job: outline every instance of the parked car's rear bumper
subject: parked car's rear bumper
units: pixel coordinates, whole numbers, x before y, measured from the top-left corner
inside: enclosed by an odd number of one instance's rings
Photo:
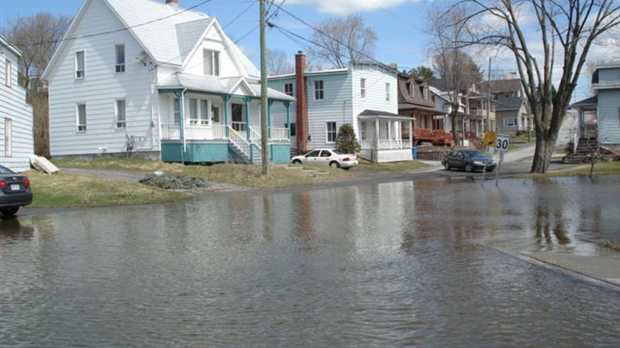
[[[358,161],[356,160],[352,161],[341,162],[340,165],[343,168],[350,168],[358,165]]]
[[[33,198],[33,194],[30,190],[30,192],[26,192],[13,194],[6,194],[0,193],[0,208],[8,207],[12,207],[25,206],[31,204]]]

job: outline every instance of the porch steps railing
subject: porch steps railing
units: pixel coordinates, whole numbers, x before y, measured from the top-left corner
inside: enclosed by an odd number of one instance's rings
[[[238,132],[231,128],[229,130],[230,137],[229,138],[229,146],[239,157],[243,162],[247,164],[258,163],[262,163],[262,151],[260,145],[255,143],[253,140],[248,141]]]

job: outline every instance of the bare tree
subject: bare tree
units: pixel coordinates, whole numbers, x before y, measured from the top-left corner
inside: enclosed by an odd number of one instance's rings
[[[53,15],[48,13],[39,13],[30,17],[16,17],[8,21],[9,27],[2,32],[8,39],[22,51],[22,56],[19,62],[20,83],[28,91],[27,101],[33,106],[33,130],[35,154],[42,156],[50,157],[49,133],[48,93],[44,90],[39,90],[36,82],[40,81],[40,76],[47,67],[56,49],[60,43],[71,21],[70,17]]]
[[[456,0],[455,6],[446,12],[461,8],[461,4],[465,3],[472,6],[472,11],[463,19],[452,24],[458,27],[466,26],[468,37],[464,40],[457,41],[462,45],[474,44],[507,49],[514,57],[534,120],[536,135],[536,147],[531,172],[545,173],[548,168],[561,125],[564,119],[571,97],[590,50],[604,34],[616,29],[620,26],[620,3],[616,0]],[[554,74],[554,70],[560,70],[559,76]]]
[[[294,71],[294,66],[292,62],[288,58],[285,51],[279,50],[272,50],[268,49],[267,52],[268,75],[272,76],[277,75],[281,75],[295,72]]]
[[[456,25],[463,22],[467,12],[465,6],[456,6],[448,13],[443,14],[438,10],[431,10],[428,16],[430,20],[429,33],[434,43],[430,50],[433,57],[433,66],[440,76],[440,80],[432,83],[438,88],[447,93],[447,98],[451,106],[450,118],[453,138],[456,144],[460,144],[457,126],[461,97],[473,83],[476,83],[479,76],[479,70],[472,58],[458,45],[466,35],[467,29],[465,25]]]
[[[361,16],[349,15],[346,19],[336,18],[329,18],[315,26],[311,39],[316,45],[309,47],[308,53],[311,58],[325,61],[330,63],[337,68],[346,68],[349,61],[367,61],[373,59],[377,36],[376,32],[371,28],[366,26],[364,20]]]
[[[5,36],[22,51],[22,58],[19,64],[19,71],[23,78],[23,85],[28,91],[29,85],[34,78],[40,77],[50,61],[56,49],[60,43],[70,23],[71,18],[66,16],[55,16],[49,13],[40,13],[29,17],[18,17],[8,20],[8,28],[3,31]]]

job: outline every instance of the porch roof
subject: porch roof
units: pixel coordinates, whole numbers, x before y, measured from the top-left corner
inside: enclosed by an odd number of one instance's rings
[[[403,116],[395,114],[388,112],[373,110],[369,110],[367,109],[358,115],[358,119],[368,120],[369,119],[381,119],[397,121],[411,121],[415,119],[412,117]]]
[[[447,114],[445,113],[447,112],[436,109],[436,108],[414,105],[407,103],[399,103],[398,107],[400,112],[401,111],[423,111],[428,112],[433,115],[440,115]]]
[[[235,91],[238,87],[245,86],[248,91],[242,95],[253,98],[261,98],[261,84],[246,78],[240,77],[234,77],[226,78],[204,75],[194,75],[183,73],[176,73],[163,80],[157,85],[158,89],[186,89],[190,91],[219,95],[239,95]],[[295,101],[295,98],[269,87],[268,92],[268,96],[270,100],[286,101],[290,102]]]

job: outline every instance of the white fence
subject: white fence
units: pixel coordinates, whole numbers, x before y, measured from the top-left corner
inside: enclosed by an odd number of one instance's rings
[[[364,140],[360,141],[360,146],[361,144],[362,149],[390,150],[399,149],[411,149],[412,145],[411,141],[407,140],[391,139],[380,139],[378,140]]]
[[[247,138],[245,123],[243,124],[234,124],[238,129],[234,127],[228,127],[224,125],[186,125],[184,128],[184,136],[186,140],[223,140],[227,139],[226,134],[226,129],[229,128],[230,132],[234,132],[241,137]],[[179,124],[162,124],[162,139],[171,140],[176,140],[180,139],[180,128]],[[279,128],[271,127],[272,132],[270,140],[288,140],[288,128]],[[261,138],[260,128],[256,127],[250,127],[250,140],[256,144],[260,144]]]

